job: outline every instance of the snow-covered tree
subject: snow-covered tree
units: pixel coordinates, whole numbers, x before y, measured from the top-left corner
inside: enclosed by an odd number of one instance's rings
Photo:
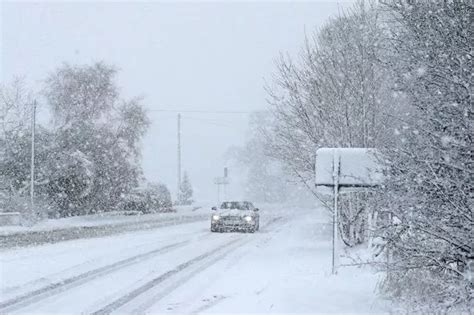
[[[179,189],[177,201],[177,204],[182,205],[190,205],[194,202],[193,199],[193,189],[189,179],[188,173],[185,171],[183,175]]]
[[[380,194],[383,209],[390,213],[394,218],[388,228],[382,230],[382,236],[386,239],[390,273],[385,282],[387,291],[407,305],[418,307],[423,306],[425,311],[432,312],[434,305],[457,312],[468,311],[472,300],[473,233],[472,180],[473,176],[472,139],[473,114],[472,99],[473,70],[472,39],[474,5],[468,1],[398,1],[386,1],[386,9],[390,13],[392,46],[396,58],[389,63],[396,75],[396,91],[406,98],[410,106],[410,115],[403,117],[402,127],[396,130],[397,140],[394,145],[385,147],[384,154],[387,160],[388,178]]]
[[[301,179],[309,189],[313,190],[315,150],[320,147],[378,147],[391,143],[393,136],[392,128],[398,124],[396,114],[404,104],[400,99],[394,100],[391,70],[382,61],[390,55],[387,45],[387,33],[382,16],[375,3],[370,1],[360,1],[350,10],[332,19],[319,30],[306,40],[305,47],[299,59],[282,57],[278,65],[278,71],[273,85],[268,87],[273,119],[266,132],[273,155],[285,163],[286,167],[297,177]],[[352,194],[341,196],[341,225],[342,238],[348,246],[364,241],[366,214],[362,195]]]
[[[275,122],[267,130],[274,154],[305,181],[309,182],[313,176],[313,159],[315,149],[321,146],[340,147],[378,147],[382,152],[381,161],[387,163],[387,180],[378,193],[358,205],[384,213],[385,219],[380,235],[385,239],[390,271],[385,282],[385,288],[395,297],[414,305],[429,305],[443,303],[445,307],[459,307],[468,305],[472,290],[473,249],[472,244],[472,79],[472,2],[460,0],[444,1],[418,1],[394,0],[384,1],[382,6],[371,6],[370,2],[359,2],[353,10],[333,19],[308,41],[301,60],[281,59],[275,85],[269,89]],[[352,200],[343,196],[341,200],[342,239],[346,241],[348,227],[343,221],[361,223],[350,213],[345,212]]]
[[[38,208],[35,212],[30,207],[29,195],[30,183],[31,131],[31,123],[33,104],[33,94],[26,85],[23,79],[16,79],[9,83],[5,83],[0,86],[0,197],[0,210],[21,212],[28,220],[32,220],[39,215],[50,210],[52,205],[45,200],[42,189],[36,190]],[[36,127],[36,183],[43,182],[45,178],[45,172],[51,160],[47,156],[46,152],[51,145],[52,140],[50,132],[41,126]]]
[[[393,111],[387,104],[392,104],[391,75],[379,61],[385,53],[385,33],[382,19],[374,4],[366,4],[359,2],[353,9],[332,19],[328,23],[306,40],[305,46],[300,58],[281,58],[278,64],[278,69],[274,83],[267,88],[274,117],[274,122],[270,129],[274,155],[283,160],[303,179],[310,183],[314,175],[314,153],[316,148],[324,146],[337,147],[375,147],[386,141],[392,119],[387,114]]]
[[[44,89],[45,105],[50,107],[52,115],[52,128],[46,128],[38,124],[36,128],[35,147],[36,172],[35,176],[36,196],[38,200],[45,199],[52,205],[47,207],[53,215],[65,216],[112,210],[121,202],[121,196],[138,186],[142,176],[140,142],[147,129],[149,122],[140,99],[121,100],[115,80],[116,72],[114,68],[103,63],[98,63],[90,66],[79,66],[63,65],[50,74],[46,80]],[[6,183],[2,190],[8,189],[8,195],[17,196],[16,200],[26,197],[29,191],[31,145],[31,119],[32,97],[22,82],[17,80],[8,86],[2,85],[0,91],[0,175]]]
[[[101,119],[106,118],[117,104],[119,96],[118,89],[114,80],[117,72],[115,68],[104,63],[100,62],[90,66],[84,66],[64,64],[49,75],[45,82],[46,84],[44,92],[54,116],[54,122],[57,127],[64,128],[68,128],[81,121],[85,123],[89,123],[100,122]]]
[[[57,154],[54,176],[50,178],[49,195],[60,204],[63,215],[112,210],[120,201],[121,196],[138,186],[141,174],[139,143],[149,123],[139,99],[124,101],[119,98],[118,89],[115,82],[116,69],[101,62],[90,66],[76,66],[64,65],[48,76],[44,92],[48,103],[52,108],[55,139],[52,155]]]
[[[473,263],[472,232],[473,217],[472,208],[472,61],[472,28],[473,3],[465,0],[435,1],[388,0],[376,5],[369,1],[359,1],[352,10],[333,19],[308,40],[301,59],[282,58],[274,83],[269,89],[274,120],[266,130],[272,154],[281,160],[310,187],[313,176],[314,151],[319,147],[375,147],[381,150],[380,162],[386,163],[387,181],[378,192],[365,196],[366,200],[354,200],[350,195],[341,197],[341,230],[344,241],[350,245],[359,236],[346,233],[361,225],[357,217],[363,208],[379,212],[385,226],[380,226],[380,236],[385,239],[389,273],[384,284],[387,291],[407,305],[440,305],[448,309],[469,307],[472,297],[472,269]],[[351,205],[358,204],[354,212],[345,212]]]
[[[7,195],[7,190],[11,192],[12,186],[18,189],[26,189],[23,183],[26,179],[23,173],[23,168],[28,169],[28,165],[17,163],[14,165],[10,165],[10,161],[14,161],[18,157],[18,153],[27,150],[31,152],[27,146],[31,146],[30,135],[31,116],[33,105],[32,93],[27,89],[23,80],[16,79],[9,84],[4,84],[0,85],[0,175],[3,179],[3,183],[2,187],[3,195]],[[20,141],[21,138],[26,141]]]

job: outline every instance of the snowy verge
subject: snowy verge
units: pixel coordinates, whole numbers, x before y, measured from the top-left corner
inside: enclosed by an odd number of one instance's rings
[[[161,227],[164,226],[194,222],[209,219],[209,212],[203,206],[198,209],[194,207],[185,208],[179,207],[175,213],[166,213],[131,215],[130,213],[112,212],[58,219],[50,219],[42,221],[35,225],[30,227],[20,226],[8,226],[0,227],[0,248],[11,247],[21,247],[81,238],[85,238],[98,237],[120,233]]]

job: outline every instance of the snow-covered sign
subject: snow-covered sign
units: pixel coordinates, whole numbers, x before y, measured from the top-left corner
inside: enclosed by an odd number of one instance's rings
[[[338,175],[338,187],[372,187],[380,184],[383,179],[383,175],[382,170],[376,158],[377,149],[369,148],[319,148],[316,152],[315,182],[316,186],[334,186],[334,163],[338,164],[339,168]]]

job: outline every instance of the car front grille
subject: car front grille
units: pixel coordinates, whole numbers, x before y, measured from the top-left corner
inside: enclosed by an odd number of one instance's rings
[[[238,223],[243,221],[243,218],[239,216],[223,216],[222,218],[221,216],[221,221],[227,223]]]

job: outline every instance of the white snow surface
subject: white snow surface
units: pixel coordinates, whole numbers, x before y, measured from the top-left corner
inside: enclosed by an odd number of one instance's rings
[[[383,172],[377,160],[377,153],[376,149],[366,148],[321,148],[316,151],[316,160],[315,181],[316,185],[333,185],[333,163],[334,159],[339,159],[340,163],[339,185],[358,185],[373,186],[381,183],[383,179]]]
[[[178,206],[174,207],[176,212],[167,213],[145,214],[133,214],[134,211],[118,211],[106,212],[88,215],[56,219],[46,219],[38,222],[31,226],[0,226],[0,235],[41,231],[46,231],[69,228],[87,227],[122,224],[127,223],[138,223],[158,220],[167,221],[178,221],[184,217],[202,217],[203,214],[208,212],[212,205],[206,204],[205,205],[187,206]]]
[[[205,221],[162,227],[152,230],[133,232],[99,238],[74,240],[20,249],[8,249],[0,251],[0,313],[64,313],[73,314],[101,312],[106,313],[142,313],[146,314],[169,313],[191,314],[199,313],[385,313],[389,311],[387,303],[379,298],[375,292],[377,276],[370,268],[346,267],[340,269],[338,275],[331,275],[331,227],[322,207],[307,209],[268,205],[261,209],[261,231],[254,233],[210,233],[209,228],[210,222]],[[138,255],[135,260],[122,261]]]

